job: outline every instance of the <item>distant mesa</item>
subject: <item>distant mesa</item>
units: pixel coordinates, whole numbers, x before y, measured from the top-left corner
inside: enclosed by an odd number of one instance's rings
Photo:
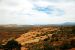
[[[30,25],[25,25],[24,23],[24,25],[12,24],[3,24],[5,25],[0,24],[0,27],[25,27],[38,26],[75,26],[75,22],[63,22],[65,23],[55,24],[36,24],[32,25],[28,24]]]
[[[62,24],[60,25],[75,25],[75,22],[66,22]]]

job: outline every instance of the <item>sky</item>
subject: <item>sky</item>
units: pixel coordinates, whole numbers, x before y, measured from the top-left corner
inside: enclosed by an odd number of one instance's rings
[[[58,24],[66,22],[75,22],[75,0],[0,0],[0,24],[25,24],[29,25],[42,24]]]

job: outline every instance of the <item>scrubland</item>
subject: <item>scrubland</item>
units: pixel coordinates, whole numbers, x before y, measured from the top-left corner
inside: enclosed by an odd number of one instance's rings
[[[21,43],[21,50],[74,50],[75,48],[75,26],[34,26],[32,27],[1,27],[0,30],[0,45],[4,44],[5,45],[10,41],[13,39],[15,40],[13,41],[17,41],[20,45]]]

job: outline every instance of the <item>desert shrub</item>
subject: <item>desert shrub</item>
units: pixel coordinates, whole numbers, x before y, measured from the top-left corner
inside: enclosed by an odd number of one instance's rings
[[[6,48],[10,50],[10,49],[17,48],[19,50],[20,50],[21,45],[16,41],[15,40],[12,40],[8,41],[8,43],[4,46],[5,50]]]
[[[55,49],[51,44],[50,46],[50,41],[44,41],[43,47],[44,45],[44,50],[55,50]]]
[[[40,35],[38,34],[35,36],[38,37]]]
[[[74,47],[75,47],[75,39],[71,40],[71,46]]]
[[[48,44],[44,44],[44,50],[54,50],[56,49],[52,46]]]
[[[69,44],[66,43],[61,46],[60,47],[61,50],[67,50],[71,48],[72,46]]]
[[[2,47],[4,46],[0,44],[0,49],[4,48]]]
[[[73,28],[72,33],[73,34],[75,34],[75,30]]]

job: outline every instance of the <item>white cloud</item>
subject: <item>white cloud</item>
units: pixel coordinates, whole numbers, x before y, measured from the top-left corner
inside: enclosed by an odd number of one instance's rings
[[[50,24],[57,23],[70,22],[74,22],[75,20],[75,1],[73,0],[68,0],[70,1],[66,0],[55,0],[57,1],[53,0],[33,0],[35,1],[31,0],[2,0],[0,3],[0,24],[12,24],[10,23],[19,24]],[[53,6],[54,10],[53,8],[54,12],[53,10],[52,14],[50,14],[50,15],[39,11],[32,9],[36,7],[35,6],[43,7],[47,7],[52,8]],[[63,15],[62,12],[60,14],[61,9],[62,10],[64,11]]]

